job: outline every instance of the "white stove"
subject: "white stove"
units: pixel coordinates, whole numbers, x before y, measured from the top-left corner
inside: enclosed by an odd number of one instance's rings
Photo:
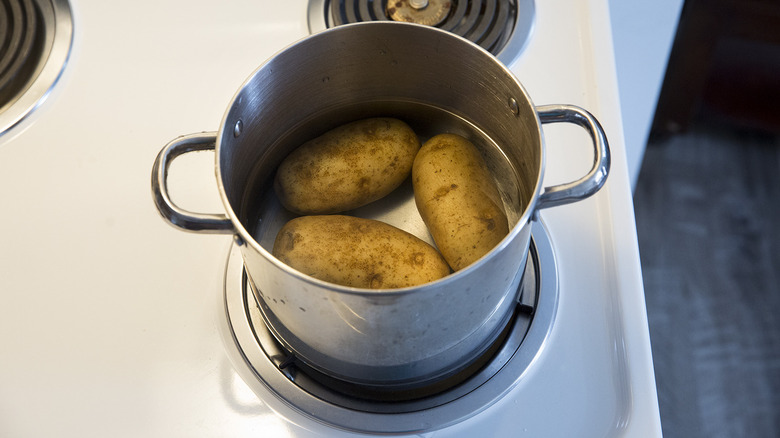
[[[150,166],[162,146],[177,135],[217,129],[232,95],[257,66],[287,45],[309,34],[308,1],[272,2],[266,0],[131,2],[70,1],[74,40],[66,68],[42,104],[0,137],[0,272],[0,435],[16,437],[59,436],[226,436],[331,437],[370,436],[327,424],[317,413],[303,413],[261,383],[234,341],[225,300],[233,250],[231,237],[186,234],[171,228],[157,213],[150,192]],[[660,436],[661,432],[618,98],[607,1],[552,0],[535,2],[533,28],[521,54],[508,65],[528,91],[535,104],[564,103],[585,107],[599,119],[611,143],[612,168],[606,185],[593,198],[540,213],[556,268],[557,297],[552,319],[537,352],[485,409],[465,410],[441,427],[421,428],[414,434],[429,437],[507,436],[551,437]],[[202,153],[180,158],[171,169],[169,184],[177,204],[195,211],[222,212],[214,177],[213,154]],[[588,135],[580,128],[557,124],[544,126],[547,150],[545,186],[571,181],[587,171],[592,154]]]

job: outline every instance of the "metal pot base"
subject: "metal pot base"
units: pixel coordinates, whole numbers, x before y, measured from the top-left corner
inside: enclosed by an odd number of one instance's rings
[[[246,383],[255,390],[271,391],[296,409],[311,417],[336,427],[358,432],[400,433],[412,431],[433,430],[461,421],[492,405],[517,384],[540,351],[551,329],[557,307],[558,291],[556,264],[551,242],[543,224],[537,221],[532,224],[532,240],[517,305],[499,340],[479,358],[464,361],[472,363],[436,381],[409,387],[395,387],[363,386],[333,378],[302,363],[279,344],[265,323],[263,314],[245,274],[240,253],[234,245],[229,255],[225,272],[224,293],[225,313],[235,346],[240,352],[245,362],[237,365],[248,369],[255,380]]]

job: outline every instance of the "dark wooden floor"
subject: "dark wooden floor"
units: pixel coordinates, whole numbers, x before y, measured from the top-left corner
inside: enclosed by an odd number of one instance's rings
[[[662,424],[665,437],[780,437],[780,139],[770,136],[710,127],[699,124],[684,134],[648,145],[634,197],[650,329]]]

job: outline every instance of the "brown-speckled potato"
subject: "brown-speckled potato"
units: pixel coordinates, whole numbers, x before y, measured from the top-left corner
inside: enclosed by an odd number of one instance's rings
[[[303,273],[322,280],[353,287],[377,289],[382,288],[396,288],[419,285],[444,277],[450,273],[450,268],[435,248],[411,234],[383,222],[341,215],[300,216],[286,223],[279,232],[274,243],[273,253],[278,259]]]
[[[349,123],[336,128],[302,145],[285,158],[278,168],[274,183],[274,189],[281,202],[288,210],[302,215],[338,213],[360,207],[383,197],[399,186],[409,175],[415,155],[420,147],[420,141],[410,127],[400,120],[389,118],[372,118]]]
[[[414,162],[412,174],[416,205],[438,248],[453,270],[459,270],[471,264],[495,247],[508,234],[508,222],[499,193],[494,180],[478,150],[470,141],[458,135],[442,134],[429,139],[420,150]]]

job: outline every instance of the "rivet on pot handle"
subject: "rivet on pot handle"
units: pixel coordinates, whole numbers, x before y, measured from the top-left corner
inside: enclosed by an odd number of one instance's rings
[[[182,136],[175,139],[165,145],[158,155],[154,163],[152,173],[152,190],[155,203],[161,215],[173,225],[187,231],[206,233],[233,233],[234,229],[231,220],[224,214],[209,214],[195,213],[182,209],[174,204],[168,193],[167,180],[168,170],[171,162],[182,154],[195,151],[214,150],[216,146],[216,132],[205,132]]]
[[[536,107],[541,123],[554,123],[565,122],[577,124],[587,130],[591,137],[595,151],[594,162],[592,167],[588,174],[576,181],[568,183],[545,188],[538,200],[537,211],[546,208],[575,202],[586,198],[596,193],[605,183],[610,167],[610,154],[607,139],[602,127],[593,115],[584,109],[573,105],[546,105]]]

